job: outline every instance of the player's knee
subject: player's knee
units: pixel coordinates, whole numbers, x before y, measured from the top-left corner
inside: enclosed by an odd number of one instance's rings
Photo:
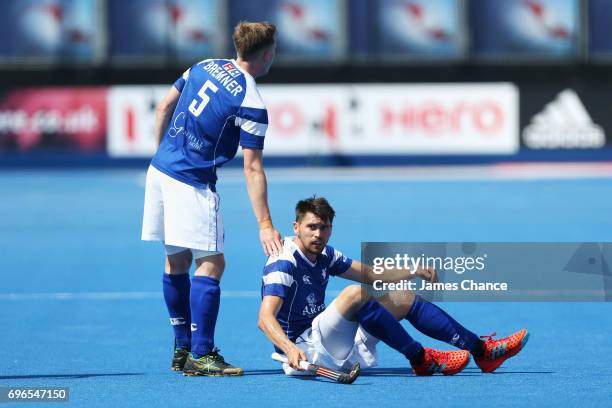
[[[415,296],[414,292],[406,290],[396,290],[398,291],[391,292],[388,296],[392,299],[393,303],[399,306],[406,307],[410,308],[414,302]]]
[[[388,298],[381,302],[385,308],[386,308],[399,320],[405,316],[410,310],[414,302],[415,298],[414,292],[410,291],[406,291],[398,290],[388,294]]]
[[[368,301],[370,297],[366,290],[359,285],[352,285],[347,287],[342,291],[341,295],[346,302],[351,305],[360,305]]]
[[[221,255],[217,255],[207,258],[211,260],[207,263],[210,267],[211,272],[218,275],[219,277],[223,274],[226,265],[224,257],[221,253]]]

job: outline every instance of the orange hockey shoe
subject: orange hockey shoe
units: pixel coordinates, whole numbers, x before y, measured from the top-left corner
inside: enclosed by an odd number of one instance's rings
[[[453,375],[463,370],[468,364],[470,360],[470,353],[464,350],[452,351],[444,351],[428,348],[424,348],[424,361],[420,364],[411,364],[416,376],[430,376],[436,373],[441,373],[445,375]]]
[[[479,336],[483,339],[487,339],[484,342],[484,346],[485,350],[482,358],[474,358],[477,366],[485,373],[491,373],[501,366],[502,363],[509,358],[514,356],[522,350],[527,342],[530,334],[525,328],[507,337],[499,339],[491,338],[497,334],[495,332],[488,336]]]

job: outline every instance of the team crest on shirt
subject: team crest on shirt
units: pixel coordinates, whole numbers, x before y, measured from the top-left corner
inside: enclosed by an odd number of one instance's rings
[[[304,284],[312,285],[312,283],[309,276],[307,275],[303,275],[303,280]]]
[[[315,293],[310,293],[306,298],[307,305],[303,307],[302,316],[311,316],[315,315],[319,313],[326,308],[324,304],[317,304],[318,302]]]
[[[232,77],[235,78],[239,76],[240,74],[240,72],[232,63],[228,62],[222,66],[227,73]]]
[[[323,268],[322,271],[322,276],[323,280],[326,280],[327,278],[327,268]]]

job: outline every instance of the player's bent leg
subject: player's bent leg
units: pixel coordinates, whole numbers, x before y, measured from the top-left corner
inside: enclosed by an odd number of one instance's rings
[[[214,343],[214,335],[220,302],[220,280],[225,267],[225,261],[222,252],[206,256],[198,257],[198,252],[194,251],[197,269],[192,280],[190,299],[192,322],[191,326],[192,342],[191,351],[183,369],[184,374],[190,376],[237,376],[243,374],[243,369],[227,363],[220,354]]]
[[[420,343],[413,340],[393,315],[366,291],[361,287],[357,285],[352,285],[343,290],[334,303],[337,303],[338,311],[346,318],[350,320],[357,320],[364,330],[373,336],[382,341],[411,360],[415,360],[420,361],[423,353],[423,348]]]
[[[192,260],[191,252],[185,248],[166,246],[166,260],[165,271],[163,279],[163,290],[164,298],[169,314],[171,324],[173,328],[175,338],[173,355],[171,365],[171,370],[176,371],[182,371],[189,352],[191,348],[191,333],[190,328],[191,322],[190,299],[190,287],[189,270]]]
[[[480,336],[488,339],[485,343],[475,334],[465,328],[438,306],[406,291],[395,291],[378,300],[398,319],[406,318],[417,329],[428,336],[468,351],[474,356],[474,360],[480,369],[486,373],[492,372],[501,366],[503,362],[519,353],[523,348],[529,339],[529,334],[525,328],[505,338],[496,340],[488,336]],[[451,361],[447,364],[453,364],[460,367],[464,359],[464,355],[453,355]],[[431,349],[426,349],[427,353],[432,354]],[[435,358],[440,361],[440,354]]]
[[[398,321],[404,317],[414,302],[414,296],[409,292],[395,292],[385,296],[379,300],[371,299],[364,304],[359,312],[359,321],[365,330],[406,356],[409,360],[416,375],[421,376],[428,376],[438,372],[447,375],[453,375],[463,370],[469,362],[470,354],[466,351],[441,351],[422,347],[421,344],[412,339]]]
[[[379,300],[397,319],[406,318],[417,329],[428,336],[470,352],[474,357],[476,363],[483,372],[493,372],[506,360],[519,352],[528,341],[529,333],[524,329],[510,336],[497,340],[492,339],[491,336],[480,336],[488,339],[485,343],[475,334],[464,327],[438,306],[408,291],[398,291],[388,294]],[[459,354],[449,355],[442,358],[437,350],[426,349],[427,353],[434,355],[440,366],[443,359],[450,360],[445,364],[460,367],[465,359],[464,355]]]

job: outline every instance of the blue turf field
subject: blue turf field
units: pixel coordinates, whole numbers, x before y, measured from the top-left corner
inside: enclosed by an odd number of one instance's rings
[[[2,254],[2,282],[0,288],[0,386],[70,386],[71,404],[75,406],[233,406],[320,406],[345,404],[386,406],[442,405],[465,406],[610,406],[612,402],[612,337],[612,305],[604,303],[446,303],[441,306],[480,335],[495,331],[502,336],[526,326],[533,333],[527,348],[493,375],[482,375],[472,363],[462,374],[452,377],[417,378],[412,375],[404,359],[382,344],[380,368],[362,375],[354,386],[341,386],[321,380],[286,379],[269,357],[271,348],[256,327],[260,273],[264,259],[241,176],[229,174],[219,187],[226,228],[227,269],[222,286],[224,292],[217,332],[217,343],[228,360],[246,368],[244,378],[186,378],[168,370],[172,340],[161,292],[163,254],[159,244],[139,242],[144,172],[74,170],[70,171],[7,171],[0,173],[0,250]],[[361,241],[612,241],[612,178],[565,180],[404,180],[393,178],[377,184],[361,178],[343,177],[340,182],[325,174],[308,183],[303,175],[277,177],[278,173],[269,175],[271,207],[276,226],[289,235],[294,202],[313,193],[327,197],[338,212],[332,244],[350,256],[358,257]],[[441,346],[422,337],[407,325],[411,334],[428,345]],[[329,289],[337,290],[346,283],[338,279]]]

